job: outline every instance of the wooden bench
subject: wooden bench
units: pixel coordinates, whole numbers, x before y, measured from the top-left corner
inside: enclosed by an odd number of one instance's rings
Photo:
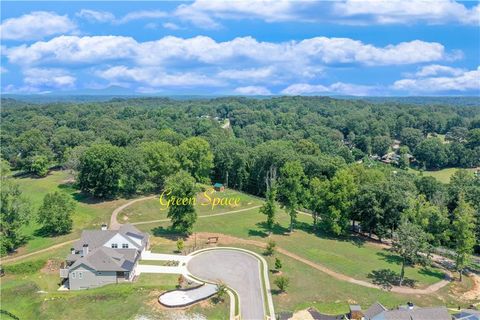
[[[219,237],[218,236],[216,237],[208,237],[208,239],[207,244],[214,243],[218,243],[218,241]]]

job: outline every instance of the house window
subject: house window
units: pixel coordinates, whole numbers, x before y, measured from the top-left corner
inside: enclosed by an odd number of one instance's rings
[[[123,250],[124,249],[128,248],[128,243],[123,243],[122,246]]]
[[[112,243],[111,246],[111,248],[115,248],[114,249],[118,248],[118,244],[116,243]]]
[[[78,275],[78,279],[83,279],[83,272],[79,272]]]
[[[76,278],[76,274],[77,273],[73,272],[72,272],[71,276],[72,274],[72,279],[75,279]]]

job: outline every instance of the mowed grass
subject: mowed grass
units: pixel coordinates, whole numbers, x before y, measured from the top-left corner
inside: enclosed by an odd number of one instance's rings
[[[21,228],[21,233],[27,237],[27,243],[18,249],[18,254],[28,253],[51,246],[52,245],[79,237],[82,229],[93,228],[100,228],[101,224],[109,222],[111,213],[114,209],[127,201],[123,199],[108,201],[96,201],[82,194],[68,182],[70,176],[67,171],[52,171],[47,177],[43,178],[22,177],[14,179],[20,186],[24,196],[29,199],[32,205],[33,214],[28,225]],[[44,197],[48,192],[61,191],[70,195],[76,204],[76,209],[73,217],[73,229],[71,233],[65,235],[54,237],[39,236],[38,231],[41,227],[36,220],[36,214],[43,201]]]
[[[368,275],[373,271],[385,269],[390,269],[399,273],[401,268],[400,259],[389,251],[375,244],[363,241],[359,237],[330,238],[320,233],[314,233],[311,226],[311,216],[299,214],[297,229],[292,235],[288,233],[289,216],[281,210],[277,217],[277,224],[271,237],[280,247],[316,263],[322,264],[330,269],[357,279],[370,281]],[[223,216],[198,219],[193,232],[211,232],[220,233],[246,239],[260,240],[266,242],[268,234],[263,222],[265,218],[256,208],[246,211]],[[416,281],[419,288],[438,282],[445,276],[438,268],[406,268],[406,277]],[[162,235],[168,235],[169,222],[141,225],[137,227],[153,234]]]
[[[195,207],[199,216],[215,214],[257,206],[263,203],[261,199],[231,189],[227,189],[222,192],[216,192],[209,188],[205,192],[201,192],[197,194]],[[131,223],[167,219],[168,207],[165,205],[166,201],[164,197],[161,204],[159,196],[155,198],[137,202],[126,208],[116,217],[121,224],[127,222]],[[238,204],[233,203],[237,199]],[[215,201],[215,205],[211,204]]]
[[[282,262],[281,274],[290,278],[290,284],[285,294],[279,294],[273,281],[278,274],[270,272],[269,277],[276,312],[287,311],[298,311],[312,306],[324,313],[333,314],[347,313],[349,304],[361,304],[364,309],[368,308],[374,301],[379,301],[386,306],[392,308],[410,301],[420,306],[434,306],[446,305],[455,309],[458,305],[466,307],[471,303],[461,299],[462,292],[469,290],[473,287],[472,281],[465,277],[464,283],[453,282],[449,285],[430,295],[404,295],[360,286],[336,279],[318,270],[285,255],[276,252],[273,256],[265,256],[269,269],[273,269],[275,257],[279,258]],[[164,237],[152,237],[152,248],[153,252],[173,253],[176,249],[176,243],[174,238]],[[259,247],[240,243],[230,243],[226,245],[247,249],[262,254],[265,250]],[[191,237],[184,243],[187,247],[193,245],[195,237]]]
[[[417,174],[422,174],[425,176],[430,176],[435,178],[439,181],[446,184],[450,182],[450,180],[454,173],[461,169],[462,168],[448,168],[439,170],[431,171],[423,171],[421,172],[416,170],[410,169],[410,171],[412,171],[416,173]],[[469,168],[465,170],[467,170],[473,172],[475,172],[476,168]]]
[[[178,282],[178,275],[160,274],[142,274],[134,283],[121,283],[83,291],[58,292],[59,282],[58,270],[44,268],[32,274],[7,274],[0,279],[2,302],[2,309],[10,312],[21,319],[66,319],[90,319],[94,320],[113,319],[139,319],[143,317],[150,319],[194,318],[200,315],[208,319],[228,319],[229,306],[228,297],[225,302],[216,304],[209,301],[191,307],[185,310],[169,310],[159,306],[158,297],[162,292],[175,289]],[[26,259],[22,261],[48,260],[58,262],[62,261],[68,252],[68,248],[61,248]]]

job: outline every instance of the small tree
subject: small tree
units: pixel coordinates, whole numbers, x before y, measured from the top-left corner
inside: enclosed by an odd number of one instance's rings
[[[225,283],[223,282],[219,282],[217,285],[217,293],[216,295],[218,300],[223,302],[224,301],[227,294],[227,287]]]
[[[276,207],[275,203],[277,194],[276,181],[276,168],[272,166],[267,174],[266,181],[267,190],[266,193],[266,200],[260,209],[260,213],[261,213],[267,216],[266,224],[270,232],[272,231],[275,219]]]
[[[279,258],[275,258],[275,270],[278,271],[282,268],[282,263],[280,259]]]
[[[43,225],[43,230],[49,234],[54,235],[65,234],[71,231],[73,223],[72,217],[71,217],[75,210],[75,204],[68,194],[56,191],[48,194],[44,198],[43,203],[38,212],[38,222]]]
[[[453,212],[454,220],[451,227],[453,236],[453,245],[455,253],[455,267],[459,274],[459,281],[462,281],[462,277],[465,266],[467,264],[475,244],[475,225],[474,210],[464,199],[463,194],[460,194],[457,207]]]
[[[418,226],[408,222],[401,223],[402,224],[394,235],[393,244],[392,249],[402,257],[402,264],[399,282],[400,287],[404,279],[406,265],[418,263],[426,264],[429,259],[430,248],[428,244],[428,235]]]
[[[273,254],[275,249],[276,245],[275,241],[271,240],[268,240],[265,252],[263,253],[268,256],[269,256]]]
[[[280,291],[281,292],[285,292],[287,288],[289,285],[289,278],[288,278],[285,276],[279,276],[275,278],[274,282],[276,286],[277,286]]]
[[[184,248],[184,240],[181,238],[179,238],[176,243],[177,249],[178,252],[182,252],[182,251]]]

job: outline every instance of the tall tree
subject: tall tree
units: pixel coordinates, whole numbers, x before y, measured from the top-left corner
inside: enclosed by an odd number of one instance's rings
[[[272,166],[269,171],[266,178],[267,189],[266,196],[266,200],[260,209],[260,213],[265,214],[267,217],[266,223],[268,228],[271,232],[273,228],[275,220],[276,209],[276,205],[275,203],[277,194],[276,177],[276,168]]]
[[[401,286],[405,277],[405,266],[419,263],[426,264],[429,259],[430,248],[427,242],[428,238],[425,232],[418,226],[408,222],[403,222],[394,235],[392,246],[392,250],[401,256],[402,262],[399,284]]]
[[[23,241],[20,231],[21,227],[28,224],[31,214],[31,208],[30,203],[23,195],[18,185],[8,178],[2,177],[1,180],[1,184],[0,229],[0,234],[2,239],[0,248],[0,252],[2,255],[12,251],[20,245]]]
[[[154,189],[159,189],[163,188],[166,178],[178,170],[179,164],[175,156],[176,148],[167,142],[157,141],[153,142],[144,142],[139,145],[139,151],[146,166],[146,172],[148,181]]]
[[[121,148],[108,144],[98,144],[92,146],[83,153],[80,160],[79,185],[82,191],[89,193],[97,197],[114,197],[121,191],[120,180],[122,176],[124,167],[124,153]]]
[[[44,197],[42,206],[38,209],[38,222],[43,225],[43,231],[51,235],[65,234],[71,231],[73,224],[72,215],[75,210],[75,204],[68,194],[56,191],[55,192],[49,193]]]
[[[455,263],[456,269],[459,273],[459,278],[462,282],[462,274],[473,250],[475,243],[475,233],[474,210],[464,199],[463,194],[461,194],[459,198],[457,208],[453,211],[454,219],[452,225],[452,231],[453,246],[455,253]]]
[[[305,194],[304,185],[305,177],[301,163],[298,161],[288,161],[280,171],[280,191],[281,199],[286,208],[288,213],[290,216],[290,232],[292,232],[296,223],[297,211],[302,203],[304,202],[303,195]]]
[[[357,188],[352,175],[348,169],[340,169],[334,176],[326,186],[325,184],[326,190],[322,194],[324,204],[324,208],[322,211],[322,223],[327,230],[336,235],[343,234],[347,232],[352,212],[353,201],[357,192]]]
[[[205,139],[198,137],[193,137],[187,139],[180,144],[178,153],[180,162],[182,169],[190,173],[197,181],[207,183],[209,180],[210,172],[213,167],[213,155],[210,149],[210,145]]]
[[[195,179],[187,172],[181,169],[180,171],[166,179],[165,186],[165,194],[167,198],[167,201],[171,201],[169,207],[167,216],[172,220],[172,227],[180,232],[187,234],[192,234],[193,226],[197,219],[197,213],[195,209],[193,199],[195,199],[196,193]]]

